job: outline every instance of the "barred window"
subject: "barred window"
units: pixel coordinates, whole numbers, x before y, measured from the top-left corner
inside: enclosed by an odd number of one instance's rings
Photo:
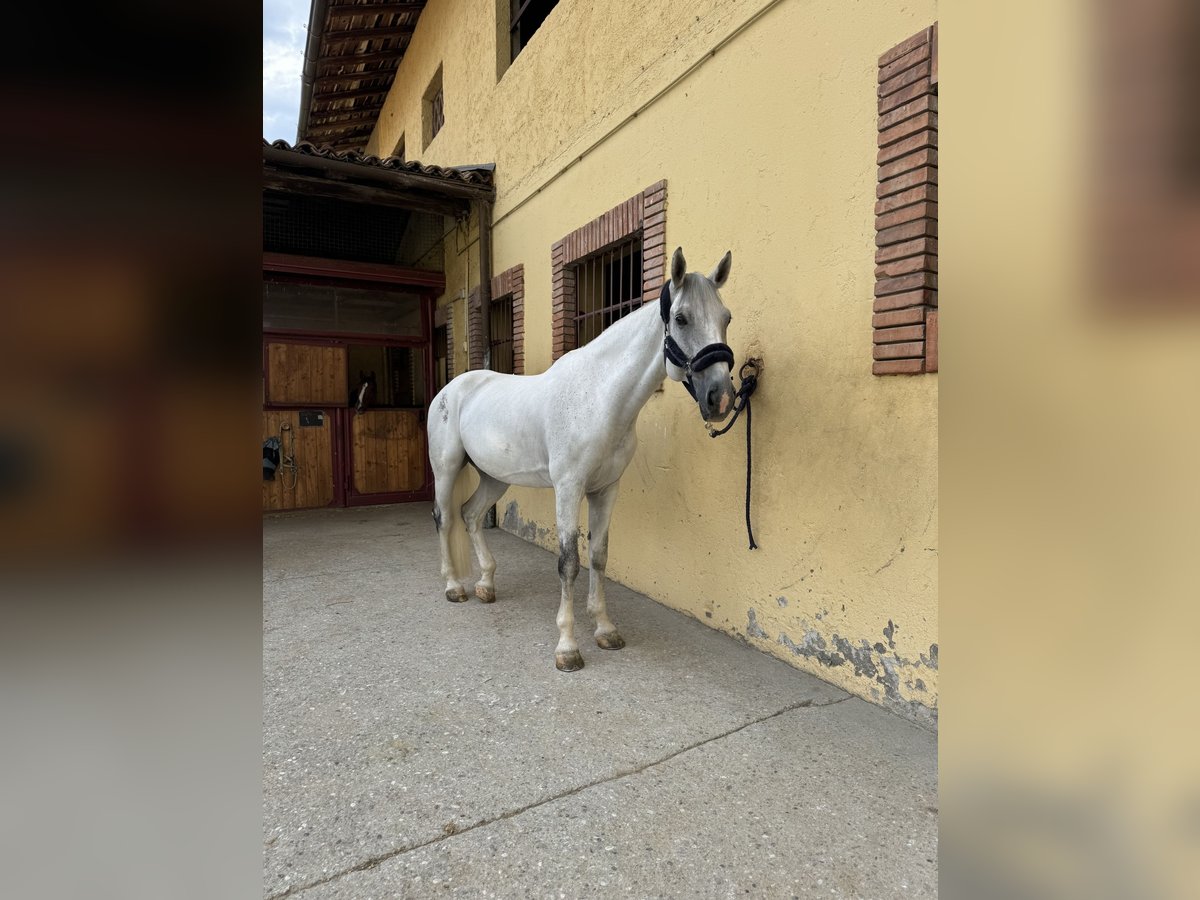
[[[513,295],[508,295],[494,300],[491,305],[489,326],[490,332],[491,366],[493,371],[514,374],[513,307]]]
[[[638,235],[610,248],[587,257],[574,266],[576,287],[575,346],[583,346],[599,335],[602,331],[642,305],[642,237]]]

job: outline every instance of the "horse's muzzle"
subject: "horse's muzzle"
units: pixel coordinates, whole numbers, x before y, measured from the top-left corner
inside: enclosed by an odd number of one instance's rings
[[[693,375],[693,383],[699,408],[705,422],[721,422],[733,411],[736,394],[727,365],[722,364]]]

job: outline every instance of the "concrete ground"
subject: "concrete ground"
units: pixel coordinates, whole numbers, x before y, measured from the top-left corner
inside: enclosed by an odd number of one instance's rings
[[[596,648],[585,608],[586,571],[578,586],[576,628],[586,665],[580,672],[561,674],[553,665],[559,586],[554,555],[499,530],[487,532],[498,564],[496,604],[445,602],[428,503],[271,516],[264,519],[264,896],[314,899],[442,896],[487,897],[927,897],[937,895],[937,736],[629,590],[610,583],[609,610],[628,645],[618,652]]]

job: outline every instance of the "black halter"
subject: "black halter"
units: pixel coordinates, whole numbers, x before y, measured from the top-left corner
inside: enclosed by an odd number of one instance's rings
[[[720,362],[725,362],[732,368],[735,361],[733,352],[727,344],[715,343],[705,346],[690,360],[669,333],[669,319],[671,304],[669,280],[664,286],[660,295],[660,312],[664,325],[664,355],[666,360],[684,371],[684,386],[695,400],[696,394],[691,382],[691,375]]]

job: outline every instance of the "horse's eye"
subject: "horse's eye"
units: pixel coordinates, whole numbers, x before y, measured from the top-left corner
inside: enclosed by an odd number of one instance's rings
[[[686,318],[681,314],[676,314],[675,319],[676,323],[681,326],[686,326],[687,322]]]

